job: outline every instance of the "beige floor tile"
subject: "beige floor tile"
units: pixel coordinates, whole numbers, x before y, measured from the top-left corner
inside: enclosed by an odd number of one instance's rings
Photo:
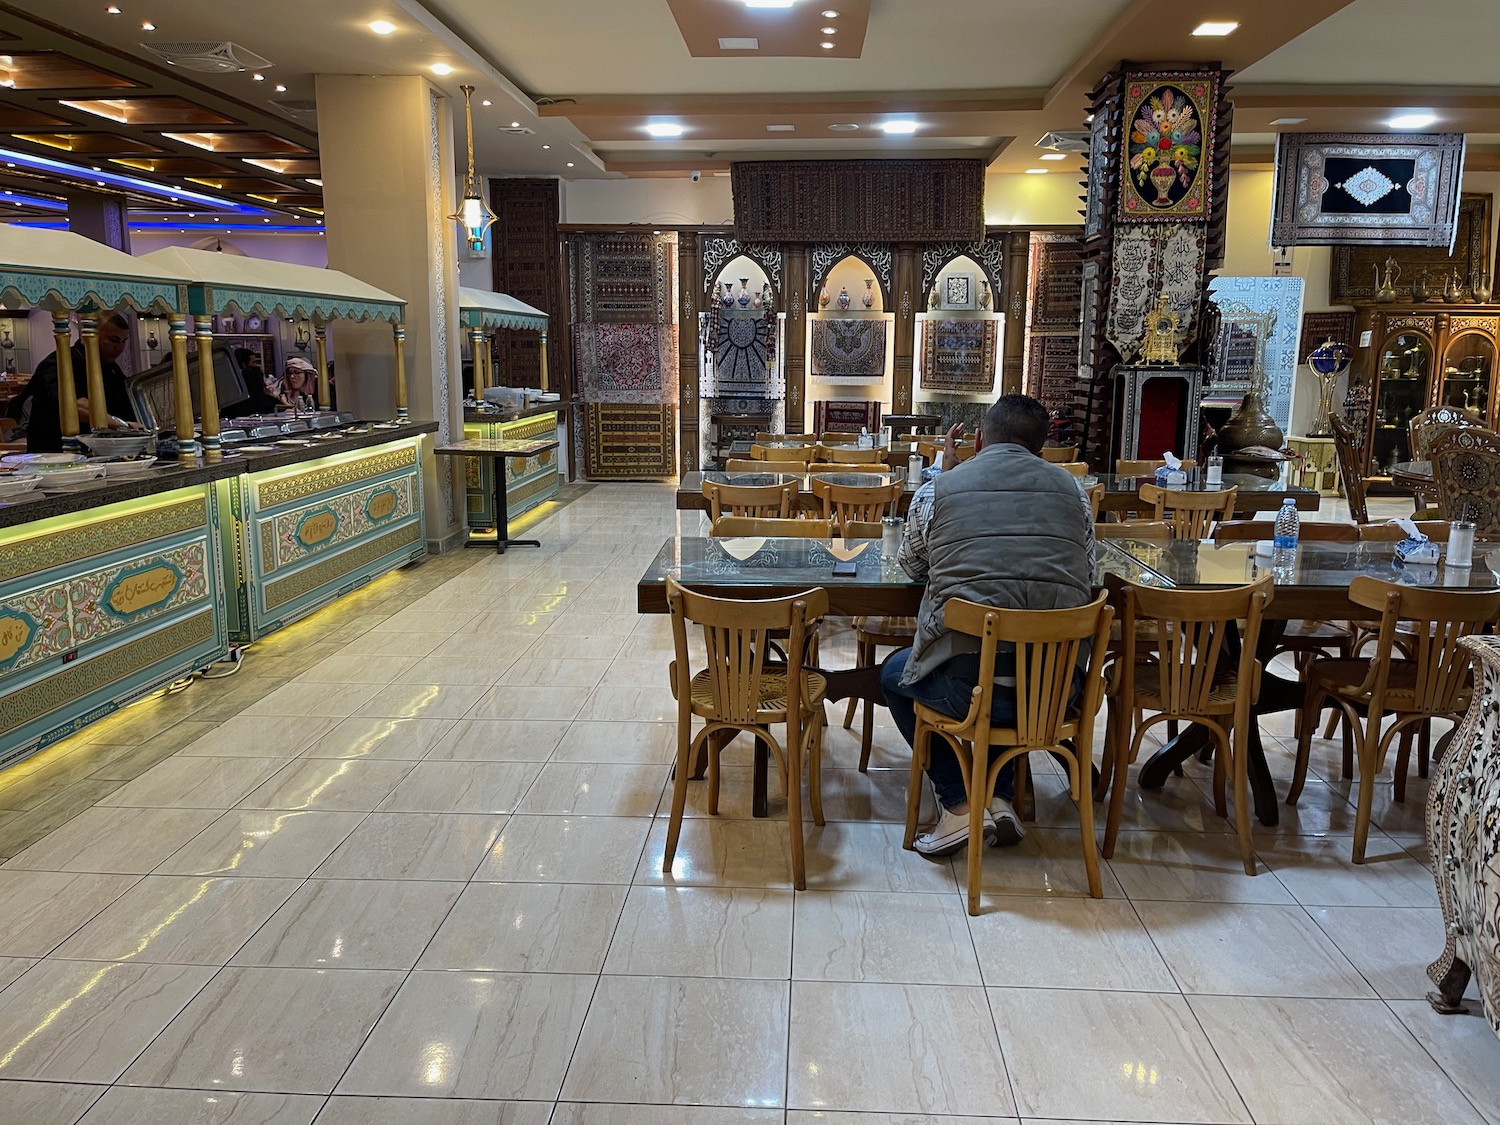
[[[377,760],[301,758],[289,763],[239,802],[238,808],[263,809],[369,812],[375,809],[410,772],[415,763],[398,760]]]
[[[43,957],[136,882],[137,875],[39,872],[0,870],[0,903],[4,903],[4,910],[0,912],[0,956],[21,957]]]
[[[495,683],[498,676],[515,661],[509,655],[492,652],[483,656],[427,655],[413,663],[392,682],[397,685],[424,684],[457,685],[489,687]]]
[[[329,1093],[400,986],[402,972],[273,968],[225,968],[209,984],[130,1067],[124,1080],[133,1085],[296,1093]]]
[[[788,985],[782,981],[602,976],[563,1086],[562,1100],[763,1107],[784,1106],[787,1067]]]
[[[626,897],[625,887],[566,883],[470,883],[421,957],[419,969],[509,972],[598,973],[602,967]]]
[[[327,658],[298,674],[298,679],[304,682],[367,684],[386,684],[398,678],[415,664],[417,658],[407,655],[374,655],[355,653],[342,649],[335,655]]]
[[[1409,1001],[1395,1001],[1388,1005],[1408,1031],[1454,1082],[1458,1084],[1489,1125],[1500,1125],[1500,1084],[1495,1079],[1500,1072],[1500,1043],[1479,1011],[1479,1004],[1470,1002],[1471,1015],[1453,1016],[1438,1014],[1425,999]]]
[[[556,617],[543,636],[535,638],[522,654],[521,663],[582,656],[611,662],[618,655],[625,642],[628,632],[601,630],[575,631],[582,625],[594,621],[618,620],[623,615],[573,615],[563,614]]]
[[[454,719],[463,717],[486,690],[481,685],[428,684],[392,684],[381,687],[350,713],[366,717]]]
[[[421,971],[412,973],[338,1085],[341,1094],[545,1100],[555,1099],[596,984],[593,976],[556,974],[473,974]]]
[[[962,903],[957,895],[936,896],[867,892],[809,892],[797,895],[792,978],[799,980],[840,981],[915,984],[978,985],[981,978]]]
[[[198,964],[219,967],[297,890],[297,879],[204,878],[191,876],[145,876],[56,950],[53,956],[82,960],[136,961],[159,964]]]
[[[1013,1118],[898,1113],[826,1111],[816,1110],[792,1110],[787,1113],[786,1125],[1017,1125],[1017,1119]],[[1070,1122],[1065,1125],[1107,1125],[1103,1123]]]
[[[662,795],[667,772],[662,766],[650,764],[550,763],[543,766],[539,775],[521,803],[519,811],[534,814],[606,815],[613,816],[652,816]]]
[[[1288,904],[1296,900],[1263,863],[1256,877],[1245,875],[1236,837],[1216,834],[1121,832],[1109,866],[1130,899],[1211,902],[1239,902]]]
[[[991,988],[988,993],[1019,1109],[1023,1116],[1199,1123],[1248,1122],[1252,1119],[1182,996],[1144,993]]]
[[[36,959],[28,958],[22,958],[0,957],[0,990],[2,990],[26,971],[31,965],[37,963]]]
[[[1372,1121],[1440,1121],[1448,1125],[1480,1125],[1482,1118],[1382,1001],[1225,997],[1190,997],[1193,1010],[1256,1119],[1295,1125],[1360,1125]]]
[[[1279,837],[1272,845],[1258,844],[1258,853],[1273,867],[1277,878],[1300,903],[1307,906],[1371,906],[1426,907],[1436,904],[1436,891],[1432,873],[1394,841],[1372,831],[1364,864],[1352,863],[1351,840],[1347,837]]]
[[[204,809],[95,807],[81,813],[6,863],[7,868],[56,871],[83,871],[145,874],[218,817],[216,810]]]
[[[117,1086],[110,1089],[81,1120],[80,1125],[203,1125],[310,1125],[323,1103],[323,1098],[311,1095],[163,1089]]]
[[[520,762],[423,761],[415,766],[404,780],[394,788],[378,807],[383,811],[396,812],[478,813],[508,813],[514,811],[542,768],[536,763]]]
[[[49,960],[35,966],[0,995],[0,1078],[112,1083],[131,1062],[186,1005],[213,975],[214,969],[193,966],[145,965]]]
[[[792,894],[788,891],[683,887],[632,887],[603,971],[617,975],[767,978],[783,980],[788,976],[792,946]]]
[[[511,816],[499,838],[495,841],[475,877],[480,880],[624,884],[632,881],[651,822],[644,818],[527,816]]]
[[[1308,910],[1315,922],[1372,986],[1378,996],[1387,999],[1422,999],[1435,987],[1426,975],[1426,967],[1439,957],[1445,945],[1441,910],[1415,908],[1315,907]],[[1472,984],[1468,995],[1476,996]]]
[[[136,779],[117,789],[100,803],[112,806],[227,809],[280,769],[286,762],[280,758],[248,757],[202,757],[178,756],[161,763]]]
[[[0,1120],[35,1125],[73,1125],[88,1107],[106,1091],[107,1086],[72,1083],[46,1083],[0,1080]]]
[[[665,1105],[630,1105],[614,1103],[579,1103],[559,1102],[549,1125],[783,1125],[783,1111],[779,1109],[753,1109],[746,1107],[675,1106]]]
[[[374,879],[467,880],[472,876],[505,822],[504,816],[422,813],[376,813],[365,819],[316,870],[317,878]]]
[[[802,981],[793,983],[789,1068],[788,1106],[805,1109],[866,1109],[912,1113],[1011,1114],[1012,1105],[1005,1065],[983,989],[921,985],[825,983]],[[829,1035],[830,1028],[843,1028],[841,1034]]]
[[[107,756],[89,775],[93,779],[127,781],[131,780],[217,729],[217,723],[207,721],[183,720],[159,734],[143,742],[124,747],[109,748]],[[96,742],[90,746],[99,751],[107,750],[108,744]]]
[[[310,879],[300,887],[236,954],[231,963],[239,965],[358,969],[411,969],[463,889],[456,882],[435,882]]]
[[[598,684],[610,666],[610,660],[584,657],[560,657],[534,658],[529,655],[523,655],[495,680],[496,690],[514,686],[562,685],[591,687]]]
[[[1189,779],[1171,778],[1161,790],[1144,790],[1137,786],[1133,772],[1128,782],[1121,815],[1121,831],[1226,833],[1235,831],[1233,821],[1217,816],[1209,796]],[[1058,812],[1063,824],[1078,825],[1077,811],[1069,800],[1066,813]],[[1102,839],[1106,804],[1095,805],[1099,834]],[[1050,783],[1046,791],[1055,792],[1059,783]]]
[[[223,875],[293,878],[307,877],[360,824],[364,814],[339,812],[285,812],[232,809],[177,851],[157,869],[160,874]]]
[[[419,761],[448,733],[456,721],[444,719],[367,717],[352,717],[343,720],[335,727],[307,747],[300,755],[305,758],[321,758]]]
[[[571,724],[555,748],[552,760],[558,762],[650,763],[668,764],[676,759],[676,725],[671,723],[577,721]]]
[[[618,655],[611,663],[599,682],[599,686],[615,688],[655,688],[667,681],[667,668],[672,658],[670,646],[664,651],[637,652],[631,655]]]
[[[379,685],[361,684],[336,684],[293,681],[274,691],[255,704],[254,710],[257,715],[294,716],[346,717],[359,711],[360,707],[383,690]]]
[[[1175,992],[1178,985],[1129,901],[1011,896],[986,904],[982,914],[967,920],[985,983],[992,986]]]
[[[562,685],[557,687],[513,686],[491,689],[481,696],[465,717],[473,719],[502,719],[573,720],[589,697],[591,689],[580,685]]]
[[[330,1098],[317,1121],[317,1125],[548,1125],[551,1104],[546,1102],[508,1102],[458,1099],[336,1096]]]
[[[596,687],[574,716],[578,719],[588,721],[674,722],[677,717],[677,705],[664,678],[659,687]]]
[[[878,821],[904,824],[909,773],[906,769],[871,769],[863,774],[855,768],[829,768],[829,758],[825,756],[822,783],[824,811],[827,819],[860,822]],[[926,823],[937,818],[929,787],[923,785],[919,821]]]
[[[986,848],[981,866],[981,890],[983,895],[993,895],[1002,900],[1015,895],[1034,895],[1088,898],[1089,892],[1082,852],[1082,838],[1078,829],[1029,828],[1021,843],[1011,848]],[[1123,897],[1124,893],[1109,864],[1100,859],[1101,891],[1105,898]],[[966,886],[967,853],[962,851],[953,856],[953,874],[960,887]],[[982,908],[991,908],[987,901]]]
[[[440,742],[434,745],[425,758],[429,761],[546,761],[570,725],[567,720],[509,720],[465,719],[458,721]]]
[[[511,638],[511,644],[496,644],[497,631],[490,629],[481,629],[471,632],[457,634],[442,642],[427,654],[427,658],[445,661],[463,661],[472,666],[491,669],[490,681],[500,672],[514,663],[522,650],[522,642],[530,638],[518,637],[508,630],[497,635]]]
[[[388,632],[380,632],[378,626],[345,644],[344,651],[349,653],[373,656],[396,656],[418,658],[424,657],[451,635],[439,632],[424,633],[412,631],[404,632],[394,636]]]
[[[790,831],[785,820],[738,820],[711,818],[685,818],[670,871],[663,872],[667,819],[659,816],[653,823],[633,881],[645,885],[745,887],[788,889],[792,886],[789,863]],[[809,887],[823,885],[813,882],[813,856],[810,848],[806,854]]]

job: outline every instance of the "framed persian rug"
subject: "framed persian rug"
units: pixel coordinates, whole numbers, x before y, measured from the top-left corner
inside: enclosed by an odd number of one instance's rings
[[[1052,412],[1068,407],[1079,382],[1079,337],[1076,333],[1033,336],[1029,339],[1026,360],[1026,392],[1040,401]]]
[[[771,395],[775,357],[776,325],[775,314],[753,309],[720,309],[713,313],[712,333],[710,351],[713,361],[710,384],[704,389],[707,395]]]
[[[1118,218],[1121,222],[1207,222],[1210,216],[1211,182],[1218,95],[1218,72],[1154,71],[1127,74],[1124,89],[1123,112],[1126,134],[1122,145]]]
[[[581,397],[590,402],[641,403],[655,404],[675,401],[677,397],[676,331],[671,325],[613,323],[575,325],[575,358]]]
[[[1037,232],[1030,235],[1029,254],[1029,326],[1034,331],[1066,330],[1075,332],[1080,324],[1083,245],[1074,235]]]
[[[583,408],[585,425],[584,444],[586,477],[597,480],[634,480],[675,476],[675,408],[671,405],[588,403]]]
[[[1352,312],[1324,311],[1320,312],[1307,312],[1303,314],[1298,352],[1298,363],[1305,363],[1310,353],[1329,339],[1353,346],[1357,314]]]
[[[1000,321],[998,317],[972,318],[943,318],[918,315],[921,334],[919,388],[923,391],[952,394],[989,394],[993,392],[998,357]]]
[[[811,346],[809,373],[815,381],[846,384],[878,384],[884,381],[889,321],[882,317],[854,317],[842,316],[815,316],[810,318]]]
[[[1453,248],[1456,237],[1465,146],[1464,134],[1387,134],[1286,133],[1278,134],[1270,243],[1274,246],[1358,244],[1362,243]]]
[[[875,433],[880,427],[883,404],[876,400],[815,400],[813,433],[838,432],[857,435],[864,431]]]
[[[1244,277],[1215,277],[1210,280],[1210,298],[1227,311],[1238,306],[1256,314],[1271,315],[1270,334],[1263,340],[1267,410],[1284,432],[1289,429],[1292,401],[1292,390],[1297,360],[1303,301],[1304,282],[1302,278]],[[1256,341],[1245,342],[1231,336],[1236,330],[1225,316],[1221,321],[1221,338],[1215,350],[1227,349],[1232,358],[1247,358],[1252,365]],[[1231,362],[1229,376],[1243,376],[1247,390],[1250,371],[1246,368],[1235,370],[1236,364]],[[1224,392],[1226,383],[1216,376],[1211,392],[1216,398]]]

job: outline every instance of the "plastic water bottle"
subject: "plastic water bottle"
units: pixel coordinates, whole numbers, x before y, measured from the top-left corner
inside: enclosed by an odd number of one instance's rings
[[[1300,530],[1300,517],[1294,498],[1285,499],[1275,519],[1273,547],[1277,550],[1295,549],[1298,545]]]

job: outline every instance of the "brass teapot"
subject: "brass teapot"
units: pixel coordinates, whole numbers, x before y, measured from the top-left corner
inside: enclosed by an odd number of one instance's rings
[[[1412,285],[1412,298],[1414,302],[1424,302],[1429,300],[1431,294],[1428,286],[1427,271],[1423,270],[1414,281]]]
[[[1395,289],[1395,283],[1401,278],[1401,270],[1399,265],[1393,257],[1388,257],[1384,264],[1385,270],[1383,283],[1379,267],[1373,267],[1375,271],[1375,282],[1377,289],[1373,300],[1382,303],[1392,303],[1396,301],[1398,295]]]
[[[1464,290],[1462,282],[1457,270],[1455,269],[1445,276],[1442,296],[1444,301],[1448,303],[1460,303],[1464,297]]]

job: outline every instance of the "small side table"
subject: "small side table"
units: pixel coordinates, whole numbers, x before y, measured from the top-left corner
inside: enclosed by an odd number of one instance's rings
[[[1336,452],[1332,437],[1301,436],[1287,438],[1288,447],[1302,458],[1294,472],[1295,484],[1316,489],[1322,496],[1340,496]]]
[[[468,457],[488,457],[495,462],[492,475],[494,480],[497,543],[497,553],[504,554],[508,547],[517,546],[541,547],[539,540],[511,539],[508,535],[508,512],[505,465],[507,459],[530,457],[560,447],[557,438],[531,440],[475,438],[436,448],[435,454]],[[481,547],[489,545],[484,541],[471,538],[465,542],[465,547]]]

